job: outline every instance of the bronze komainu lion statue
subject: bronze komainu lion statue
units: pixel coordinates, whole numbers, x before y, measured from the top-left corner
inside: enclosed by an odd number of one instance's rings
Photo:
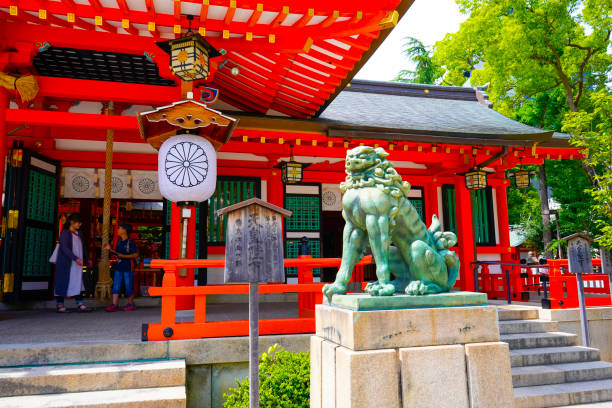
[[[457,279],[459,270],[459,259],[449,248],[457,243],[456,235],[451,232],[442,232],[438,218],[434,214],[429,230],[421,220],[416,210],[407,197],[411,185],[404,181],[386,158],[388,154],[381,148],[362,146],[347,151],[346,164],[347,179],[340,185],[343,192],[343,217],[346,222],[344,229],[342,262],[334,283],[323,286],[323,293],[330,298],[334,294],[344,294],[354,266],[370,246],[375,262],[378,281],[367,284],[366,291],[372,295],[388,296],[403,291],[410,295],[417,295],[449,291]],[[391,274],[396,279],[391,282]]]

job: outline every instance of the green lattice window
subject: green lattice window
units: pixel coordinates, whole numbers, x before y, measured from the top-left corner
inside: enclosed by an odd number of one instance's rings
[[[53,251],[55,243],[53,236],[53,230],[30,227],[26,227],[24,247],[23,277],[49,277],[51,274],[51,266],[48,260]]]
[[[38,221],[50,224],[54,224],[55,208],[56,177],[52,176],[30,169],[29,176],[29,184],[27,212],[27,218],[30,220]]]
[[[319,195],[286,195],[285,200],[285,209],[292,211],[292,216],[286,219],[286,231],[314,231],[318,232],[320,229],[321,204]]]
[[[424,200],[421,198],[410,198],[409,200],[415,208],[421,219],[422,220],[424,220]]]
[[[455,187],[452,185],[443,185],[442,188],[443,216],[443,228],[445,231],[449,231],[457,233],[456,206],[455,191]]]
[[[492,191],[490,186],[485,189],[472,191],[472,211],[474,223],[474,229],[475,239],[478,244],[485,245],[495,245],[495,239],[494,218],[492,200]]]
[[[260,198],[260,180],[256,178],[235,178],[219,177],[217,183],[215,193],[209,200],[208,237],[208,245],[220,245],[224,243],[227,223],[227,216],[219,217],[216,214],[217,210],[248,199],[256,197]]]
[[[299,254],[299,250],[301,245],[301,239],[287,239],[285,245],[285,258],[297,258]],[[321,247],[319,239],[309,239],[308,246],[310,251],[310,255],[314,258],[320,258],[321,254]],[[298,271],[296,267],[286,267],[286,275],[289,277],[295,277],[298,275]],[[320,276],[320,268],[314,268],[313,271],[313,276]]]

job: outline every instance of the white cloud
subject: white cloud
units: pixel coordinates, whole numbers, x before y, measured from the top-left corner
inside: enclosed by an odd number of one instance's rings
[[[401,20],[369,60],[356,75],[356,79],[381,80],[392,80],[401,69],[413,69],[412,63],[406,58],[401,55],[403,43],[406,36],[415,37],[428,46],[432,46],[450,32],[458,31],[460,24],[468,17],[461,14],[454,0],[416,0]]]

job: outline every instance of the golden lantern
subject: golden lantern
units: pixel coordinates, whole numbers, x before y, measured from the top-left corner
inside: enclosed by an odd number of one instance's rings
[[[309,166],[311,164],[302,163],[295,161],[293,154],[291,151],[290,162],[282,161],[275,167],[281,169],[281,179],[283,183],[288,184],[295,184],[301,182],[303,178],[303,169]]]
[[[508,178],[514,178],[516,187],[523,189],[530,187],[530,177],[534,175],[536,171],[529,171],[522,168],[522,166],[515,172],[508,173]]]
[[[476,157],[474,154],[474,163],[472,168],[466,172],[462,173],[457,173],[455,174],[464,176],[465,180],[465,185],[467,189],[472,190],[479,190],[483,189],[487,187],[487,175],[494,172],[484,170],[476,164]]]
[[[476,166],[463,174],[465,178],[465,184],[467,189],[474,190],[478,190],[483,189],[487,187],[487,172],[477,167]]]
[[[206,79],[209,75],[210,71],[209,64],[209,59],[222,55],[198,33],[193,33],[190,28],[185,36],[175,39],[156,43],[163,51],[170,55],[172,72],[184,81],[192,81]],[[194,16],[188,16],[190,23]]]

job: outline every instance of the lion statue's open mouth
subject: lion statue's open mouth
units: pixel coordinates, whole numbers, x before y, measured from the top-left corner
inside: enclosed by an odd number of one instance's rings
[[[387,159],[388,153],[381,148],[373,148],[369,146],[360,146],[348,151],[346,159],[346,180],[340,186],[344,192],[342,213],[346,223],[344,229],[342,262],[334,283],[323,286],[323,292],[329,299],[334,294],[344,294],[354,266],[359,260],[368,246],[371,248],[376,264],[377,281],[367,284],[366,291],[372,295],[393,295],[396,291],[414,295],[444,292],[450,290],[458,277],[459,259],[449,248],[457,244],[456,234],[442,231],[438,218],[434,214],[428,230],[407,197],[411,185],[403,180]],[[391,274],[396,278],[391,281]]]

